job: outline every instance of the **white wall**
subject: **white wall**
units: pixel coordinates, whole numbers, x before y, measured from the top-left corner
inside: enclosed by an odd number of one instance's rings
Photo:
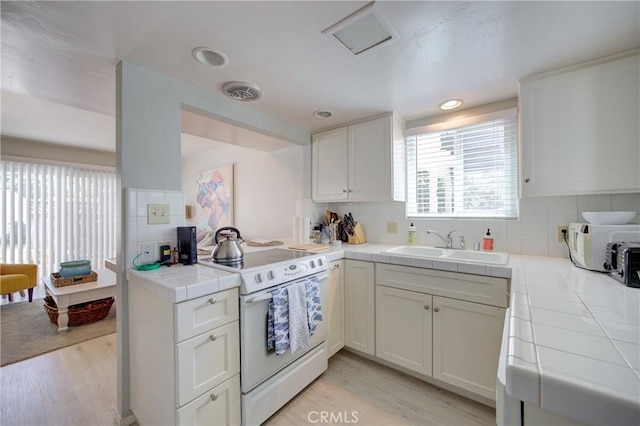
[[[291,236],[293,219],[296,212],[296,201],[305,197],[305,191],[308,185],[303,178],[303,170],[310,161],[308,157],[309,147],[295,146],[271,152],[264,152],[228,144],[182,159],[182,187],[185,197],[185,203],[195,207],[197,192],[196,179],[199,171],[228,163],[234,163],[234,226],[238,229],[245,240],[258,239],[272,239]],[[196,226],[195,221],[188,221],[187,225]],[[189,134],[182,137],[198,138]]]
[[[640,218],[640,194],[591,195],[526,198],[520,200],[520,220],[470,220],[424,219],[413,221],[417,228],[417,245],[440,245],[441,241],[436,237],[425,233],[428,228],[444,234],[451,230],[458,230],[454,242],[455,246],[459,244],[458,235],[464,235],[468,248],[472,248],[474,240],[481,242],[487,228],[491,228],[491,233],[494,237],[494,250],[519,254],[559,257],[568,257],[568,250],[565,244],[556,241],[556,227],[573,222],[584,222],[580,212],[590,211],[633,210],[639,213],[633,222],[638,223]],[[404,203],[390,202],[388,203],[332,203],[327,208],[339,213],[351,212],[356,220],[362,223],[368,241],[389,244],[407,244],[409,221],[405,217]],[[386,232],[386,221],[394,221],[398,223],[398,233],[390,234]]]

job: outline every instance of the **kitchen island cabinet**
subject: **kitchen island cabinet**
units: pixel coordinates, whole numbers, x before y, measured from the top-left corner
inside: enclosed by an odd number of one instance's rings
[[[229,279],[240,280],[225,273],[195,265],[174,267],[169,271],[163,269],[146,273],[129,272],[130,359],[131,369],[131,408],[139,425],[209,424],[240,425],[240,399],[239,314],[238,291],[236,287],[201,295],[207,288],[220,290],[219,280],[212,275],[219,273]],[[183,284],[177,288],[160,290],[164,283],[168,285]],[[187,279],[197,280],[189,287]]]
[[[379,117],[316,133],[312,137],[312,197],[314,201],[324,202],[333,201],[373,201],[404,200],[403,182],[404,178],[403,161],[393,159],[403,158],[403,151],[402,123],[390,113]]]
[[[520,81],[519,95],[521,152],[521,193],[523,197],[608,193],[640,192],[640,169],[637,164],[640,153],[640,127],[637,120],[640,115],[640,57],[636,51],[525,78]]]
[[[344,263],[345,307],[345,346],[360,352],[370,355],[375,355],[375,294],[374,263],[347,259]]]

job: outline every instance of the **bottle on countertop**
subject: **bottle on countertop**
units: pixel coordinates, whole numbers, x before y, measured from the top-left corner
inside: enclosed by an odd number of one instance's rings
[[[483,238],[483,250],[488,251],[493,251],[494,247],[494,243],[493,238],[490,233],[490,229],[487,229],[487,233],[486,234]]]
[[[408,232],[408,243],[411,244],[415,244],[416,240],[416,228],[413,222],[411,222]]]

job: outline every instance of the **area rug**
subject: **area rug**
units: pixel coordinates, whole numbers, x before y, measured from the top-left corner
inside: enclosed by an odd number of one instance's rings
[[[94,323],[69,328],[67,332],[62,334],[58,333],[56,324],[51,323],[48,316],[43,307],[43,299],[34,299],[32,303],[22,302],[0,306],[0,350],[1,366],[3,366],[85,341],[116,332],[116,304],[113,304],[107,317]]]

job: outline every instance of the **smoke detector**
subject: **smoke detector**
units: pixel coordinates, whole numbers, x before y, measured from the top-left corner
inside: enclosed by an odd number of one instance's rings
[[[225,83],[222,87],[224,94],[231,98],[235,100],[241,101],[248,102],[256,101],[261,98],[262,92],[260,88],[256,85],[252,83],[248,82],[233,81]]]

